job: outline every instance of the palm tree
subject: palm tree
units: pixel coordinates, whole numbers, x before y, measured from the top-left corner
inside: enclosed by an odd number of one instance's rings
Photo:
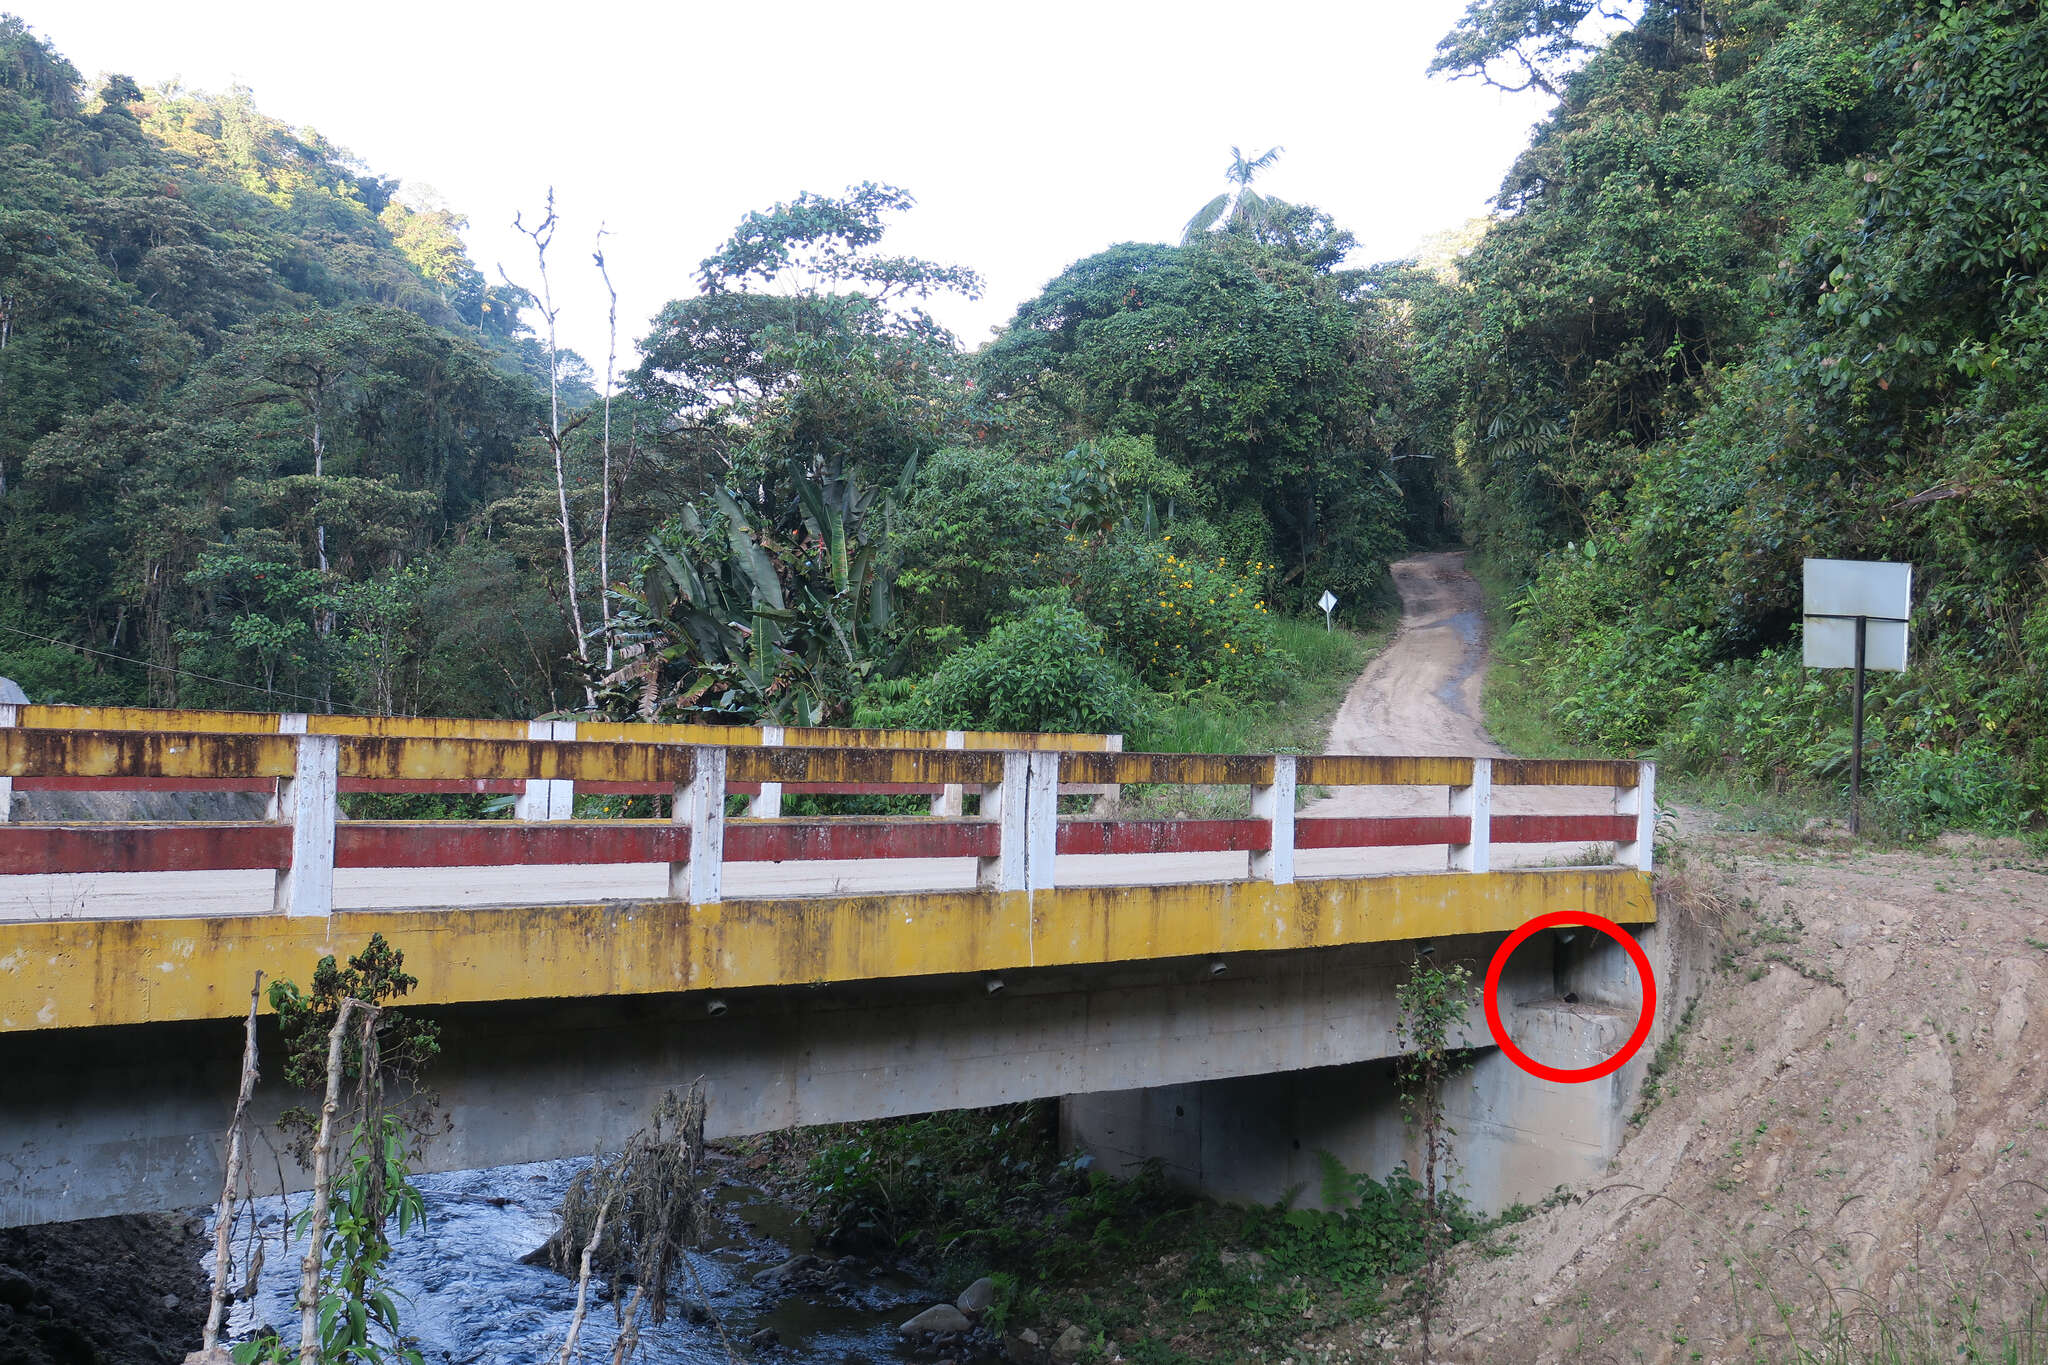
[[[1226,170],[1226,177],[1235,187],[1209,201],[1186,225],[1181,245],[1190,245],[1221,222],[1225,232],[1250,233],[1254,235],[1275,207],[1286,207],[1279,202],[1260,195],[1251,188],[1252,179],[1276,162],[1285,149],[1277,146],[1248,161],[1237,146],[1231,147],[1232,163]]]

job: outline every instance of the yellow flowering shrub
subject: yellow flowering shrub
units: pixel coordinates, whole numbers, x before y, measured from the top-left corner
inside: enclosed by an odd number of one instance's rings
[[[1225,557],[1180,555],[1170,539],[1118,539],[1093,548],[1077,572],[1076,597],[1090,618],[1103,629],[1106,641],[1155,691],[1185,691],[1216,684],[1233,695],[1250,696],[1270,688],[1287,657],[1276,648],[1270,611],[1263,590],[1272,566],[1256,560],[1234,562]]]

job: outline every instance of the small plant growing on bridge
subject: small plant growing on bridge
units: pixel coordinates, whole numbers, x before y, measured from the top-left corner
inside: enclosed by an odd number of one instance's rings
[[[1441,1290],[1442,1255],[1452,1237],[1444,1216],[1450,1163],[1450,1143],[1456,1132],[1446,1122],[1442,1093],[1443,1081],[1463,1062],[1463,1050],[1451,1046],[1450,1033],[1463,1021],[1472,999],[1472,973],[1462,964],[1440,965],[1430,958],[1419,955],[1396,992],[1399,1013],[1397,1032],[1404,1054],[1396,1070],[1410,1121],[1418,1127],[1422,1145],[1423,1267],[1416,1284],[1424,1359],[1430,1358],[1433,1314]]]

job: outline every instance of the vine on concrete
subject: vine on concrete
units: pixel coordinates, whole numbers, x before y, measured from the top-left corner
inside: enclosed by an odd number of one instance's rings
[[[1441,1295],[1442,1259],[1449,1238],[1442,1207],[1450,1171],[1450,1144],[1455,1132],[1445,1120],[1442,1082],[1461,1062],[1464,1051],[1451,1045],[1451,1034],[1465,1019],[1472,1003],[1472,973],[1463,964],[1439,965],[1426,955],[1416,957],[1407,980],[1397,985],[1397,1036],[1404,1054],[1396,1070],[1409,1122],[1416,1125],[1421,1138],[1424,1200],[1423,1269],[1416,1283],[1424,1360],[1430,1359],[1434,1310]]]

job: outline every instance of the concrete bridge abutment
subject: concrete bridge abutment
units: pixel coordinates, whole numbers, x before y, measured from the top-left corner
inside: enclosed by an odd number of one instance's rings
[[[1090,1152],[1111,1173],[1126,1173],[1154,1159],[1168,1177],[1224,1201],[1265,1204],[1291,1197],[1301,1207],[1321,1207],[1325,1152],[1351,1171],[1383,1178],[1403,1166],[1420,1173],[1420,1141],[1402,1099],[1396,1059],[1389,1057],[1341,1065],[1064,1098],[1061,1105],[1061,1138],[1070,1150]],[[1454,1132],[1451,1186],[1476,1208],[1491,1215],[1519,1202],[1537,1203],[1561,1186],[1581,1190],[1600,1181],[1624,1140],[1651,1058],[1698,989],[1705,961],[1698,934],[1674,917],[1632,931],[1647,953],[1658,982],[1657,1016],[1643,1048],[1623,1067],[1598,1081],[1570,1084],[1539,1079],[1492,1045],[1482,1016],[1475,1008],[1463,1036],[1478,1047],[1445,1087],[1446,1116]],[[1510,1036],[1533,1058],[1559,1068],[1586,1067],[1618,1052],[1635,1026],[1643,1002],[1635,968],[1620,944],[1582,928],[1570,938],[1548,930],[1521,946],[1504,973],[1500,1007]],[[1500,936],[1439,944],[1442,960],[1464,962],[1479,985]]]

